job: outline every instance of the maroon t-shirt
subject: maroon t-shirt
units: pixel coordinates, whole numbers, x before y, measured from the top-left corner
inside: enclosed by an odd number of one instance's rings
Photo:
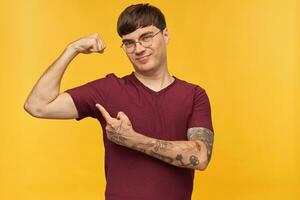
[[[204,127],[213,131],[209,99],[204,89],[198,86],[179,79],[174,76],[175,80],[168,86],[158,92],[154,91],[147,87],[135,77],[134,71],[132,73],[121,78],[112,73],[103,78],[89,82],[84,85],[67,90],[65,91],[70,94],[80,115],[76,120],[80,120],[89,116],[98,119],[101,125],[103,133],[105,133],[106,123],[100,112],[94,105],[98,103],[105,107],[112,117],[115,117],[119,111],[123,111],[128,117],[132,123],[134,130],[142,134],[153,138],[172,141],[181,140],[187,140],[187,129],[191,127]],[[105,195],[107,200],[190,200],[193,187],[194,170],[190,169],[173,166],[158,159],[137,151],[116,144],[108,140],[105,134],[103,134],[105,149],[105,174],[107,183]]]

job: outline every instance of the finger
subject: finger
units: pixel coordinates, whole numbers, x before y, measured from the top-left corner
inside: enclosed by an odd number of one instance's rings
[[[88,51],[91,52],[99,52],[98,43],[97,45],[97,40],[95,38],[91,38],[90,41],[89,39],[87,44],[89,45]]]
[[[97,43],[92,43],[92,45],[90,49],[88,50],[91,52],[99,52],[99,49]]]
[[[99,110],[106,121],[107,123],[112,124],[110,123],[114,120],[113,119],[103,106],[99,105],[101,104],[96,104],[96,106]]]
[[[121,112],[118,112],[117,118],[121,120],[121,121],[130,122],[129,118],[127,116],[124,112],[120,111]]]
[[[100,53],[104,53],[104,51],[106,47],[101,46],[103,47],[102,48],[99,52]]]
[[[105,128],[106,131],[113,132],[114,129],[109,125],[108,124]]]
[[[120,119],[121,112],[118,112],[117,117],[115,118]]]
[[[97,39],[99,46],[100,51],[98,52],[103,53],[105,48],[106,48],[104,41],[99,37],[97,37]]]
[[[99,34],[98,33],[94,33],[88,36],[91,37],[96,38]]]
[[[106,47],[106,45],[104,41],[100,38],[103,48],[104,50]]]
[[[105,48],[102,41],[101,40],[97,38],[97,40],[99,48],[99,53],[103,53]]]
[[[100,51],[102,51],[103,48],[99,39],[97,37],[96,41],[97,39],[97,43]]]

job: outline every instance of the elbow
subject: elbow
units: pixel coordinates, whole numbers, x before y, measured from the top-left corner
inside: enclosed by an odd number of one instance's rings
[[[32,106],[27,102],[25,102],[23,106],[23,108],[26,112],[32,116],[37,118],[41,118],[42,117],[41,113],[41,109],[37,108],[35,108]]]
[[[198,164],[196,169],[200,171],[203,171],[207,169],[205,168],[207,168],[210,161],[210,157],[205,153],[206,154],[199,155],[199,164]]]
[[[209,161],[205,160],[201,162],[200,162],[196,169],[196,170],[203,171],[207,168],[208,164],[208,162]]]
[[[31,114],[31,110],[28,103],[26,101],[23,106],[23,108],[27,113]]]
[[[202,151],[197,155],[199,155],[199,159],[198,164],[196,168],[196,170],[202,171],[206,170],[206,167],[207,169],[209,162],[210,164],[211,157],[211,153],[210,153],[211,151],[208,152],[206,149],[205,145],[204,148],[205,146],[204,151]]]

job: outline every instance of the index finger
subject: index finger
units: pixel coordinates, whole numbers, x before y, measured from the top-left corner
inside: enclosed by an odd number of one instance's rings
[[[105,118],[106,122],[110,124],[113,119],[103,106],[99,105],[101,104],[96,104],[96,106],[99,110],[103,116]]]

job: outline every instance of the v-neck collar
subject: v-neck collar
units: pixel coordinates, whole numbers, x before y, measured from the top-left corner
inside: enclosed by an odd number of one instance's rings
[[[141,86],[145,89],[151,93],[155,95],[158,95],[164,92],[174,85],[178,80],[177,77],[173,76],[172,77],[174,78],[173,82],[169,84],[169,85],[158,91],[155,91],[145,85],[138,79],[134,73],[133,71],[130,75],[131,79]]]

